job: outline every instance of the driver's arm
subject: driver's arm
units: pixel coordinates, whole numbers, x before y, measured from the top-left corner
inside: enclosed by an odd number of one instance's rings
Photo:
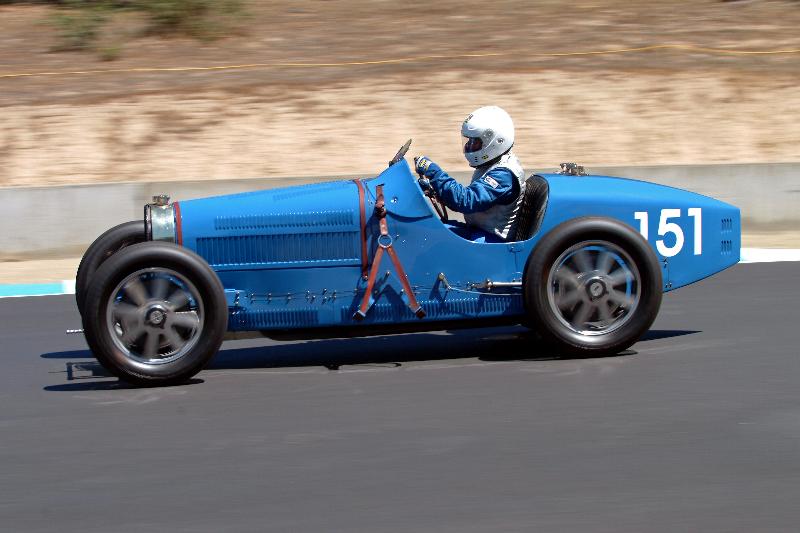
[[[516,177],[506,168],[497,168],[492,170],[480,179],[467,186],[462,185],[436,165],[431,164],[430,175],[426,171],[426,176],[430,179],[430,183],[437,195],[448,208],[466,214],[484,211],[497,204],[509,204],[517,198],[519,192]]]

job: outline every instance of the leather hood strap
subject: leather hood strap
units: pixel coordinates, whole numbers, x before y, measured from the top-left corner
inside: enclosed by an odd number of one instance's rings
[[[360,179],[353,179],[358,189],[360,212],[361,251],[361,265],[362,277],[366,280],[368,272],[367,240],[366,229],[366,197],[364,185]]]
[[[409,307],[418,318],[423,318],[427,315],[416,299],[414,292],[399,258],[393,246],[393,240],[389,232],[386,216],[385,201],[383,193],[383,184],[376,187],[377,197],[375,207],[375,215],[379,221],[380,234],[378,238],[378,247],[367,280],[367,284],[363,298],[358,310],[353,314],[353,319],[359,321],[364,319],[373,302],[372,294],[380,266],[384,251],[389,255],[407,298]],[[363,195],[363,183],[359,189],[361,201],[361,211],[365,214],[365,195]],[[366,257],[366,229],[363,233],[363,247],[364,257]]]

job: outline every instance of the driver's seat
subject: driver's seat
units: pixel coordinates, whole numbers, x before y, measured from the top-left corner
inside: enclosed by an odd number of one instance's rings
[[[533,174],[526,180],[524,196],[519,210],[514,241],[522,241],[530,239],[538,232],[545,214],[549,192],[549,186],[547,181],[543,177]]]

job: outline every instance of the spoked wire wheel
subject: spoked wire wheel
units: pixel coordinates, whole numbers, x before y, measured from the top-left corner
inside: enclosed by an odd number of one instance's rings
[[[626,324],[636,312],[640,298],[641,277],[638,268],[627,252],[614,243],[599,240],[580,242],[567,249],[555,260],[547,281],[549,304],[553,313],[561,323],[574,332],[583,335],[602,335],[610,333]]]
[[[106,326],[115,345],[125,357],[142,364],[151,365],[162,365],[176,361],[191,351],[200,338],[203,331],[204,313],[203,301],[198,290],[184,275],[168,268],[145,268],[126,276],[111,292],[106,309]]]
[[[582,217],[564,222],[545,234],[529,257],[523,279],[523,287],[528,321],[544,341],[561,355],[581,357],[617,354],[634,344],[652,324],[659,310],[662,294],[661,266],[650,244],[632,227],[622,222],[604,217]]]

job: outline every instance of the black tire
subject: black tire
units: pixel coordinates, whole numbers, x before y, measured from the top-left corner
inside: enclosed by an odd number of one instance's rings
[[[199,255],[177,245],[159,242],[146,242],[129,246],[110,257],[96,272],[88,292],[83,317],[83,326],[88,344],[98,361],[113,374],[125,381],[139,385],[166,385],[184,382],[199,372],[218,351],[227,328],[228,311],[223,287],[217,275]],[[194,326],[178,325],[178,318],[196,320]],[[152,335],[156,339],[149,353],[146,346]],[[152,323],[160,311],[162,315],[160,325]],[[179,342],[171,343],[168,337],[177,333]],[[167,284],[163,290],[156,288],[156,284]],[[115,314],[125,310],[125,318]],[[185,305],[177,303],[186,299]]]
[[[75,290],[76,301],[79,312],[83,315],[83,307],[91,280],[93,276],[100,266],[104,262],[115,253],[128,246],[146,241],[145,224],[143,220],[123,223],[108,230],[98,237],[85,252],[77,270]]]
[[[530,324],[544,340],[560,354],[576,357],[604,356],[619,353],[634,344],[650,327],[658,314],[662,297],[661,266],[650,245],[630,226],[615,220],[596,217],[584,217],[563,223],[548,233],[535,248],[528,260],[523,280],[525,304]],[[624,275],[625,291],[617,290]]]

